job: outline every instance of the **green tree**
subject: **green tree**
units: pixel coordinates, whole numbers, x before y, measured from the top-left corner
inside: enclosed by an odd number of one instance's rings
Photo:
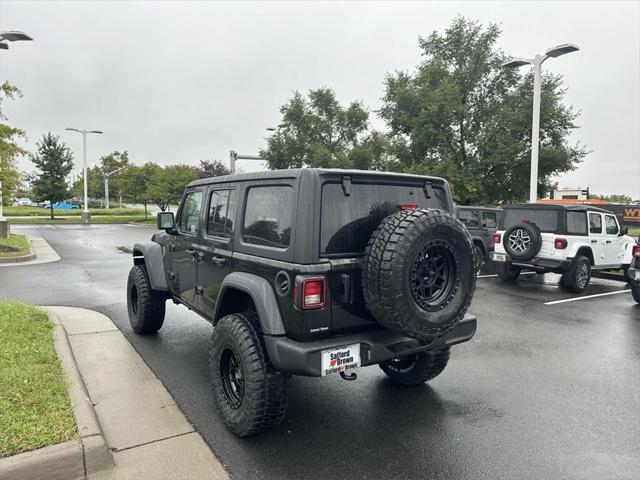
[[[147,205],[150,199],[149,192],[149,187],[151,180],[162,168],[158,165],[152,162],[148,162],[142,166],[132,165],[122,171],[121,179],[123,194],[123,199],[128,202],[137,203],[143,203],[145,211],[145,220],[147,217]]]
[[[436,32],[418,41],[425,59],[413,73],[399,72],[386,76],[386,90],[380,115],[387,123],[389,130],[390,154],[397,164],[386,162],[388,168],[417,173],[445,176],[451,183],[456,199],[463,204],[526,199],[529,186],[529,169],[532,102],[532,78],[530,74],[522,76],[518,71],[500,67],[507,57],[495,47],[501,31],[494,23],[485,28],[478,23],[459,16],[443,34]],[[577,112],[562,103],[565,91],[560,76],[544,75],[542,84],[540,149],[539,160],[539,190],[541,197],[548,190],[552,176],[573,169],[587,153],[581,145],[568,145],[567,137],[576,127]]]
[[[25,137],[24,131],[18,128],[12,127],[5,122],[7,119],[2,110],[2,103],[7,99],[12,99],[23,96],[18,88],[5,81],[0,87],[0,180],[3,186],[2,191],[3,196],[2,200],[3,204],[9,204],[16,190],[21,186],[22,181],[20,173],[16,167],[16,159],[20,156],[29,153],[17,145],[17,141]]]
[[[50,133],[43,135],[41,141],[36,144],[37,149],[35,154],[32,154],[31,159],[38,171],[33,177],[32,184],[33,190],[38,200],[49,200],[51,204],[50,214],[52,219],[54,218],[53,211],[53,203],[64,200],[69,196],[69,190],[67,182],[67,177],[73,169],[73,157],[69,148],[56,136]]]
[[[146,195],[150,201],[152,201],[163,211],[167,210],[170,205],[178,203],[181,198],[185,188],[188,183],[198,178],[198,173],[195,167],[188,165],[177,164],[160,168],[154,171],[149,181]]]
[[[87,169],[87,180],[89,197],[101,201],[105,198],[104,183],[104,174],[113,172],[124,167],[128,168],[131,164],[127,151],[120,152],[115,151],[107,155],[101,156],[99,165],[95,165]],[[118,202],[121,206],[123,195],[123,185],[122,176],[126,170],[126,168],[109,177],[109,196],[110,202]],[[81,197],[83,194],[83,178],[81,177],[74,182],[73,189],[73,195]]]
[[[266,160],[270,169],[295,168],[305,166],[347,168],[354,167],[354,162],[359,166],[368,167],[366,152],[354,149],[360,146],[368,124],[368,113],[360,102],[353,102],[346,107],[340,105],[333,90],[326,88],[320,88],[315,90],[311,90],[306,98],[298,92],[280,108],[282,119],[276,132],[267,139],[267,147],[259,153]]]
[[[231,173],[229,169],[225,164],[218,160],[201,160],[197,168],[197,172],[198,178],[206,178],[227,175]]]
[[[589,197],[591,199],[597,199],[606,201],[610,203],[625,204],[631,204],[633,200],[632,197],[624,194],[614,194],[604,195],[594,194],[590,194]]]

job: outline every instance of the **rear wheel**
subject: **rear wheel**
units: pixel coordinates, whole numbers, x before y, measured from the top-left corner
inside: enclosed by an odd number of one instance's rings
[[[512,282],[516,282],[520,274],[521,270],[519,267],[515,267],[508,263],[505,262],[495,263],[496,272],[499,278],[500,278],[504,281],[514,283]]]
[[[474,243],[474,259],[475,261],[474,266],[475,270],[479,273],[484,265],[485,263],[485,256],[484,251],[480,245],[476,243]]]
[[[575,257],[569,270],[562,275],[560,285],[569,291],[575,293],[581,293],[586,289],[590,281],[591,275],[591,265],[589,259],[580,255]]]
[[[450,350],[448,348],[443,350],[432,352],[420,352],[410,355],[390,360],[379,365],[385,374],[396,383],[408,386],[413,386],[421,384],[434,378],[441,374],[446,367],[448,362]]]
[[[212,379],[214,400],[219,413],[225,425],[231,432],[240,437],[246,437],[260,433],[279,424],[285,416],[287,407],[286,384],[287,378],[284,373],[275,371],[269,361],[262,337],[257,316],[254,312],[246,312],[242,314],[231,314],[224,317],[217,323],[212,334],[209,360]]]
[[[165,313],[166,296],[163,292],[152,289],[149,283],[147,272],[143,265],[134,265],[130,271],[127,284],[127,300],[128,314],[131,326],[135,333],[140,334],[149,334],[157,332],[162,326],[164,321]]]
[[[639,304],[640,304],[640,283],[633,283],[631,286],[632,295],[634,300]]]

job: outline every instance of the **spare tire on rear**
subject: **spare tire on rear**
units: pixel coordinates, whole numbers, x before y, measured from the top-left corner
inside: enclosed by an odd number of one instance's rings
[[[541,234],[538,228],[535,224],[527,223],[522,222],[507,228],[504,234],[503,245],[507,254],[514,260],[527,261],[532,259],[539,252],[542,245],[542,239]]]
[[[476,274],[474,266],[474,249],[471,237],[463,224],[450,213],[439,210],[418,209],[399,211],[385,218],[371,236],[365,252],[363,275],[363,291],[367,307],[378,322],[387,328],[421,340],[426,340],[445,334],[461,321],[471,302],[475,290]]]

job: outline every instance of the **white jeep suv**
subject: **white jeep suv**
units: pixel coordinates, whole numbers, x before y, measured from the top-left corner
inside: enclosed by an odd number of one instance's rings
[[[582,292],[589,285],[592,270],[616,270],[623,269],[626,273],[633,258],[633,248],[637,241],[627,235],[629,228],[620,226],[616,217],[612,212],[587,205],[522,204],[505,206],[498,229],[493,237],[494,251],[492,258],[496,263],[497,275],[505,281],[515,281],[522,270],[532,270],[540,273],[551,272],[562,274],[561,285],[571,292]]]

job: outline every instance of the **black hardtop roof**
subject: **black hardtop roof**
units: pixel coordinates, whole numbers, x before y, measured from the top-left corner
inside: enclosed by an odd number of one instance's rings
[[[455,208],[459,210],[472,210],[491,211],[500,212],[501,210],[500,208],[496,207],[475,206],[465,205],[456,205]]]
[[[584,204],[557,204],[546,203],[542,204],[511,204],[505,205],[504,209],[531,209],[576,211],[593,211],[603,213],[614,214],[609,210],[603,209],[592,205]]]
[[[438,182],[447,183],[444,178],[410,174],[389,172],[349,169],[296,168],[298,169],[269,170],[253,172],[241,173],[215,177],[211,177],[195,180],[189,183],[187,187],[201,186],[216,183],[222,183],[244,181],[256,181],[273,179],[298,178],[303,175],[334,176],[342,175],[361,176],[374,176],[383,179],[391,180],[395,179],[399,180],[404,179],[416,181],[420,181],[433,180]]]

